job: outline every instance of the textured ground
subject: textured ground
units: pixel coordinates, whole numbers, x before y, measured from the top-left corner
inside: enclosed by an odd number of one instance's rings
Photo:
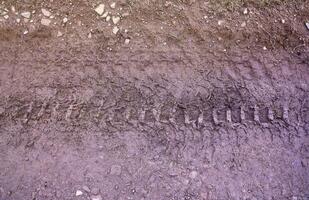
[[[309,32],[304,24],[309,18],[309,2],[305,0],[293,1],[269,1],[265,4],[248,2],[223,4],[213,1],[116,1],[116,8],[111,8],[112,1],[56,1],[31,0],[27,1],[4,1],[0,8],[0,109],[0,200],[49,199],[77,199],[106,200],[114,199],[195,200],[305,200],[309,198],[309,140],[309,90]],[[96,13],[95,8],[102,2],[112,18],[108,21]],[[52,13],[48,17],[42,13],[42,7]],[[41,19],[50,19],[50,24],[43,25]],[[31,12],[30,18],[23,17],[22,12]],[[120,21],[115,24],[112,17],[119,17]],[[120,30],[113,34],[114,27]]]

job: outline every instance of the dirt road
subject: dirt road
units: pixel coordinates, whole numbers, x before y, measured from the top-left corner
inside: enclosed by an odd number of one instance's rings
[[[3,1],[0,7],[0,200],[82,199],[101,200],[121,199],[182,200],[304,200],[309,198],[309,159],[308,155],[309,111],[308,96],[309,70],[309,31],[304,24],[309,21],[309,2],[305,0],[285,1],[263,1],[269,3],[226,1],[227,5],[219,1],[173,1],[134,1],[128,0],[106,1],[78,0],[74,1],[44,0]]]

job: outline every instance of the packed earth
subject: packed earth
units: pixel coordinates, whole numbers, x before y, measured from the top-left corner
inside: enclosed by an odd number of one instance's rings
[[[0,0],[0,200],[216,200],[309,200],[309,0],[89,0]]]

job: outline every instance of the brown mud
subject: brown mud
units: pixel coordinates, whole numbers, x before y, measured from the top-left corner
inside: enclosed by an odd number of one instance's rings
[[[23,3],[13,1],[2,4],[9,8],[13,3],[17,9],[41,10],[42,6],[69,16],[72,23],[54,25],[47,27],[41,25],[35,15],[31,26],[27,23],[16,25],[10,14],[9,20],[1,22],[0,33],[0,200],[38,199],[145,199],[242,200],[279,199],[304,200],[309,198],[308,167],[309,97],[308,93],[309,73],[309,32],[304,25],[305,20],[309,20],[309,1],[294,1],[271,4],[266,7],[249,2],[232,11],[218,8],[208,1],[121,1],[116,3],[123,7],[122,12],[130,12],[129,16],[122,19],[120,32],[115,35],[111,32],[111,27],[99,20],[91,8],[99,2],[77,0],[73,5],[66,1],[27,1]],[[249,8],[249,14],[243,14],[243,8]],[[82,191],[82,195],[75,196],[77,190]],[[65,35],[56,37],[59,30]],[[83,26],[76,25],[81,19]],[[240,26],[244,20],[247,26]],[[130,44],[123,42],[129,38]],[[30,31],[24,35],[25,28]]]

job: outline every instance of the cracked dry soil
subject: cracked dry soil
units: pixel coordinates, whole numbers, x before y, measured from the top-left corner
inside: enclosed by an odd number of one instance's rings
[[[112,31],[113,24],[95,13],[94,9],[99,3],[112,4],[112,1],[93,1],[89,0],[63,1],[28,0],[24,1],[5,1],[0,5],[8,9],[0,24],[0,200],[84,199],[99,200],[124,199],[181,200],[305,200],[309,198],[308,154],[309,108],[308,100],[309,66],[309,32],[303,24],[309,19],[309,2],[305,0],[283,2],[262,6],[248,1],[244,4],[230,10],[208,1],[116,1],[115,9],[104,6],[113,12],[130,13],[116,22],[119,30],[115,35]],[[49,10],[53,16],[42,25],[40,12],[42,8]],[[18,12],[31,11],[31,19],[25,21]],[[15,13],[9,11],[13,5]]]

